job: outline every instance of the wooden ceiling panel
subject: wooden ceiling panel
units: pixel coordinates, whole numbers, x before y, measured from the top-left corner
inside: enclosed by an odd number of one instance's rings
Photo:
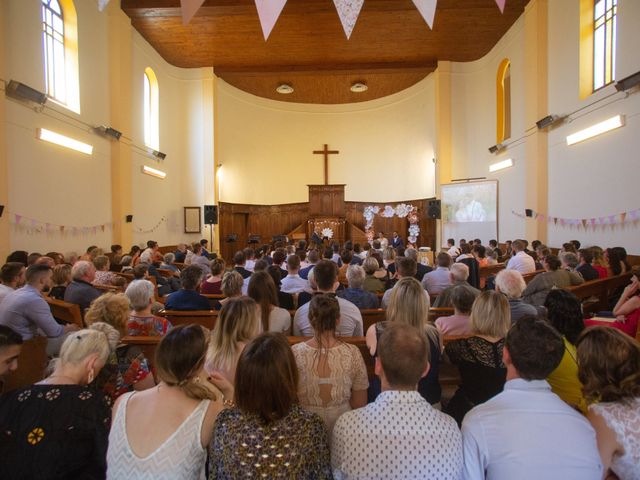
[[[439,0],[433,30],[429,29],[411,0],[366,0],[350,39],[346,39],[332,0],[288,0],[268,40],[264,41],[254,0],[207,0],[189,24],[183,27],[178,0],[121,0],[122,9],[130,16],[133,25],[150,44],[171,64],[187,68],[213,66],[220,76],[232,84],[253,94],[273,98],[274,83],[298,71],[296,92],[285,100],[309,103],[342,103],[346,98],[338,89],[334,96],[331,89],[350,79],[345,70],[361,72],[359,80],[365,80],[370,88],[366,95],[370,99],[396,92],[414,83],[432,71],[438,60],[471,61],[484,56],[506,32],[523,11],[529,0],[507,0],[504,14],[500,14],[494,0]],[[348,101],[360,101],[364,96],[349,96]],[[308,72],[324,72],[315,77]],[[322,97],[311,92],[324,91]]]

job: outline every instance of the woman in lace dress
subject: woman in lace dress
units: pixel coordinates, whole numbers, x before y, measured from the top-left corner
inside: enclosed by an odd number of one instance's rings
[[[636,340],[613,328],[602,326],[595,326],[585,330],[577,341],[578,369],[579,378],[583,386],[583,392],[588,401],[597,402],[589,406],[588,417],[596,431],[598,446],[605,471],[610,470],[621,480],[640,480],[640,345]]]
[[[162,480],[199,480],[204,478],[207,447],[211,439],[215,420],[223,408],[223,395],[212,382],[216,383],[227,396],[232,395],[232,387],[218,375],[209,379],[204,368],[208,337],[200,325],[176,326],[163,337],[156,350],[156,367],[159,383],[157,387],[141,392],[131,392],[120,396],[113,409],[114,419],[109,438],[107,479],[123,479],[128,478]]]
[[[340,317],[340,309],[337,299],[330,295],[318,294],[312,298],[309,310],[309,319],[315,333],[315,337],[292,347],[300,378],[298,394],[301,406],[321,416],[327,426],[330,438],[335,422],[341,414],[352,409],[360,408],[366,405],[368,383],[366,367],[359,349],[354,345],[342,342],[336,336],[336,330]]]

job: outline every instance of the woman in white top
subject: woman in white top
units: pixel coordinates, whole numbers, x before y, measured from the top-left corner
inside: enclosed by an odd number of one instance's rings
[[[320,416],[325,421],[330,439],[334,424],[340,415],[347,411],[365,406],[367,402],[367,390],[369,386],[365,364],[359,349],[354,345],[339,341],[335,334],[340,317],[340,310],[338,302],[334,296],[326,294],[315,294],[310,303],[309,319],[315,333],[315,337],[292,347],[300,378],[298,396],[302,407]]]
[[[271,276],[265,271],[257,271],[251,277],[248,287],[248,296],[255,300],[260,309],[260,314],[263,332],[276,332],[289,334],[291,326],[291,316],[288,310],[278,307],[278,298],[275,284]]]
[[[156,350],[156,369],[159,382],[158,387],[139,392],[132,392],[122,395],[115,403],[107,457],[107,479],[120,479],[127,478],[160,480],[165,479],[198,480],[204,478],[207,446],[211,440],[214,422],[218,414],[223,408],[223,394],[211,383],[214,382],[231,398],[233,388],[219,376],[208,378],[204,366],[207,349],[207,336],[203,328],[197,325],[173,327],[162,339]]]
[[[260,333],[261,328],[258,307],[255,301],[248,297],[228,298],[222,307],[214,328],[212,332],[205,368],[211,374],[218,372],[232,384],[235,378],[235,373],[238,360],[245,346]]]
[[[599,402],[590,405],[587,416],[596,431],[597,440],[606,478],[609,478],[609,470],[621,480],[640,479],[640,344],[633,338],[616,329],[606,326],[594,326],[583,331],[576,344],[578,361],[578,377],[583,386],[584,397],[590,402]]]

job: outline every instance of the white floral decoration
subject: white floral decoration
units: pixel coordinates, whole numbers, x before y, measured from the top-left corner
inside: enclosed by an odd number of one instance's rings
[[[365,219],[365,231],[370,243],[372,242],[374,237],[373,225],[375,215],[378,214],[386,218],[390,218],[394,216],[401,218],[409,217],[409,224],[408,241],[412,243],[416,243],[420,230],[417,217],[417,207],[403,203],[396,205],[395,209],[392,205],[385,205],[382,210],[377,206],[366,206],[364,209],[363,215]]]
[[[327,237],[325,238],[331,239],[332,238],[334,234],[332,229],[330,228],[325,228],[321,230],[321,234],[322,238]]]
[[[405,217],[412,211],[413,207],[405,204],[398,204],[400,205],[396,206],[395,212],[397,217],[403,218]]]
[[[384,210],[381,215],[384,217],[389,218],[395,216],[395,211],[393,207],[389,205],[384,206]]]

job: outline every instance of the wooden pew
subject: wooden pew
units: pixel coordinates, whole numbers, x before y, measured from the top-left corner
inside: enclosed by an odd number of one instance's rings
[[[167,269],[157,268],[157,271],[162,277],[167,278],[171,278],[175,276],[175,272],[171,270]]]
[[[384,309],[379,308],[379,309],[360,309],[363,321],[363,333],[365,334],[370,326],[378,322],[386,320],[386,315]]]
[[[544,273],[544,270],[537,270],[535,271],[527,274],[523,274],[523,279],[524,279],[526,284],[530,283],[533,278],[540,273]]]
[[[498,263],[490,265],[480,267],[479,271],[480,279],[480,289],[484,289],[486,285],[486,281],[488,277],[495,275],[506,267],[506,263]]]
[[[2,393],[4,393],[36,383],[44,378],[44,372],[48,363],[48,358],[46,353],[47,337],[39,336],[29,340],[25,341],[22,345],[21,353],[18,359],[18,367],[16,371],[9,374],[6,379],[2,387]]]
[[[209,300],[212,309],[214,309],[217,305],[222,299],[226,298],[225,295],[221,294],[200,294],[205,297]]]
[[[439,308],[429,308],[429,316],[428,321],[433,323],[440,317],[450,316],[454,314],[454,309],[451,307],[443,307]]]
[[[92,286],[98,290],[105,292],[119,293],[123,293],[124,289],[124,287],[120,286],[109,285],[99,284],[92,284]]]
[[[49,305],[52,314],[56,319],[70,323],[74,323],[80,327],[78,328],[84,328],[84,324],[81,310],[79,305],[66,302],[52,298],[45,297],[45,299]]]
[[[173,266],[174,264],[179,270],[183,270],[187,265],[185,263],[173,262]]]
[[[128,345],[134,345],[140,348],[146,358],[152,371],[155,371],[155,352],[162,337],[160,336],[125,336],[121,338],[121,342]]]
[[[199,324],[211,330],[214,328],[218,315],[218,311],[212,310],[188,311],[162,310],[157,314],[167,319],[173,326],[191,324]]]
[[[631,279],[632,273],[628,272],[620,275],[586,282],[580,285],[567,287],[564,289],[571,292],[583,303],[583,309],[587,312],[595,312],[609,309],[609,301],[618,289],[629,284]]]

